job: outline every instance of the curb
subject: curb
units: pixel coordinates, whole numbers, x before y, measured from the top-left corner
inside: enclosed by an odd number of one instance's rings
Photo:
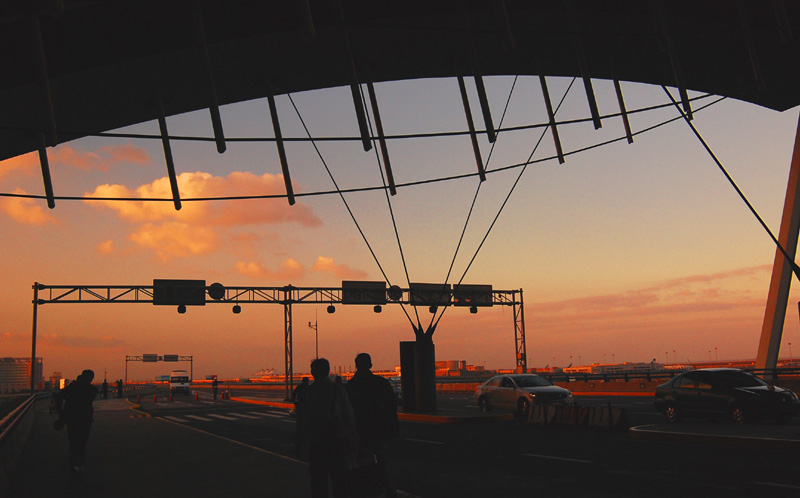
[[[699,433],[681,432],[662,431],[647,429],[648,426],[629,427],[628,435],[631,439],[695,444],[699,443],[711,445],[745,447],[757,449],[796,450],[800,449],[800,440],[721,435],[716,435]]]
[[[250,399],[246,398],[230,397],[229,400],[250,404],[269,406],[286,409],[292,409],[294,405],[293,403],[280,402],[264,401]]]

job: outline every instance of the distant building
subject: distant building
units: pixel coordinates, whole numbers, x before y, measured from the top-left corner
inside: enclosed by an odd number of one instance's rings
[[[0,358],[0,392],[4,393],[13,393],[30,390],[31,380],[30,358]],[[34,385],[39,388],[43,383],[43,361],[41,357],[35,358],[34,377]]]
[[[570,367],[563,368],[563,372],[567,374],[576,374],[580,373],[593,374],[634,374],[652,372],[661,372],[665,371],[665,367],[658,362],[643,363],[624,362],[616,364],[593,364],[584,366]]]

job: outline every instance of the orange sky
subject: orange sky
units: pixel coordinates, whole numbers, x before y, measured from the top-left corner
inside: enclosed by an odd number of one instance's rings
[[[464,279],[464,283],[492,284],[496,289],[524,289],[529,366],[610,361],[702,361],[711,354],[730,359],[755,358],[775,248],[683,123],[677,122],[636,137],[634,145],[618,143],[567,157],[566,164],[549,161],[529,166]],[[336,286],[348,279],[385,279],[338,195],[302,197],[291,207],[284,199],[184,203],[180,212],[169,202],[58,201],[53,211],[42,200],[0,197],[0,228],[4,234],[2,356],[30,355],[32,283],[79,285],[151,285],[154,278],[188,278],[246,286]],[[264,367],[283,371],[283,310],[280,306],[253,305],[234,316],[227,305],[211,305],[179,315],[171,308],[103,304],[41,307],[37,354],[44,357],[46,375],[58,369],[71,378],[84,368],[106,371],[112,380],[124,376],[125,356],[146,353],[193,355],[195,375],[247,376]],[[772,229],[777,233],[798,113],[796,109],[781,114],[729,100],[696,114],[696,125]],[[158,141],[87,138],[48,149],[56,195],[95,197],[171,197]],[[471,178],[400,189],[391,202],[411,282],[442,282],[447,272],[478,183]],[[307,324],[318,316],[321,354],[345,369],[359,351],[372,352],[376,368],[392,368],[399,363],[399,341],[413,339],[409,322],[397,305],[376,316],[369,307],[339,306],[332,316],[321,306],[298,305],[294,307],[295,370],[305,371],[314,353],[314,336]],[[282,193],[285,188],[273,144],[229,143],[227,153],[218,156],[213,144],[173,142],[182,198]],[[437,357],[497,368],[514,365],[514,330],[511,309],[498,307],[471,315],[464,309],[449,309],[436,332]],[[386,133],[465,128],[457,88],[452,80],[378,85]],[[405,182],[476,171],[469,139],[457,138],[389,142],[396,180]],[[346,195],[350,207],[391,283],[406,287],[407,281],[385,196],[380,191]],[[492,174],[483,185],[450,282],[459,280],[519,173],[519,168]],[[347,88],[294,95],[315,136],[357,135]],[[380,185],[375,154],[362,152],[359,143],[319,143],[326,164],[342,188]],[[290,143],[287,151],[296,193],[331,190],[331,181],[317,153],[309,144]],[[37,155],[31,154],[0,162],[0,193],[43,193]],[[502,132],[489,160],[490,145],[482,139],[481,146],[489,170],[526,161],[541,131]],[[264,101],[223,107],[227,136],[271,135]],[[504,122],[507,127],[543,120],[543,106],[535,97],[536,79],[520,79]],[[567,152],[620,135],[621,123],[609,117],[600,131],[581,124],[560,129]],[[172,134],[210,134],[207,112],[169,118]],[[665,102],[661,89],[627,84],[628,108]],[[497,123],[508,95],[511,78],[492,78],[488,88]],[[800,321],[791,297],[782,355],[788,357],[788,343],[795,341],[800,355]],[[587,117],[585,97],[572,89],[560,118]],[[634,131],[676,115],[672,109],[632,116]],[[616,102],[610,82],[597,82],[601,113],[615,113]],[[277,99],[288,136],[303,136],[286,98]],[[152,378],[171,366],[129,365],[131,377]],[[552,154],[552,139],[546,134],[534,159]],[[131,131],[156,133],[154,122],[131,127]],[[553,82],[554,96],[566,91],[568,79]],[[420,319],[426,325],[431,315],[421,308]]]

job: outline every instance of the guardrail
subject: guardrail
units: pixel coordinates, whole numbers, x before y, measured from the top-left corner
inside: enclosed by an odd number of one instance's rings
[[[16,468],[17,463],[33,422],[34,411],[30,409],[37,401],[48,398],[50,393],[32,395],[14,409],[0,421],[0,466],[0,496],[4,495],[10,483],[10,479]]]

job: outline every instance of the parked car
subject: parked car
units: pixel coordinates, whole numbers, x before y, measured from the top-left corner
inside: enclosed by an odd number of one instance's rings
[[[495,408],[516,411],[520,413],[527,413],[531,405],[537,404],[550,405],[574,405],[574,399],[570,391],[554,385],[545,379],[535,374],[508,374],[494,376],[476,388],[475,395],[475,400],[482,411],[490,411]]]
[[[794,393],[784,388],[772,386],[749,372],[732,368],[713,368],[690,371],[680,374],[664,384],[657,386],[655,396],[655,408],[665,416],[668,422],[674,423],[685,417],[705,417],[712,419],[725,415],[737,423],[764,418],[773,418],[782,423],[787,421],[800,412],[800,402]]]

